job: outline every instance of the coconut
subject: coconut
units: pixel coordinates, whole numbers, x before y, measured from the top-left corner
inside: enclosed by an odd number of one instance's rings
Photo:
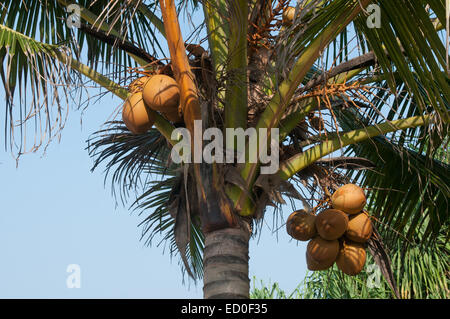
[[[291,25],[294,19],[295,15],[295,7],[289,6],[283,11],[282,18],[282,23],[285,25]]]
[[[365,243],[371,236],[373,231],[372,223],[369,216],[366,211],[361,213],[350,216],[347,230],[345,234],[346,238],[347,238],[353,241],[361,243]]]
[[[315,224],[318,232],[320,236],[324,239],[329,240],[333,240],[337,239],[343,235],[346,231],[348,226],[348,216],[343,212],[339,210],[335,209],[328,209],[319,213],[316,218]]]
[[[366,252],[363,244],[349,241],[342,241],[338,256],[336,260],[337,267],[344,273],[348,275],[352,276],[356,275],[361,272],[364,266],[366,259]]]
[[[310,240],[307,246],[306,255],[308,269],[313,270],[323,270],[331,267],[336,259],[339,252],[339,243],[337,240],[329,241],[324,239],[319,236],[317,236]]]
[[[147,81],[144,87],[143,92],[143,97],[145,102],[151,109],[165,113],[169,113],[173,112],[178,109],[179,102],[180,98],[180,92],[176,81],[172,78],[166,75],[154,75]]]
[[[170,121],[174,123],[179,123],[183,122],[183,118],[179,113],[177,108],[175,111],[163,113],[164,116]]]
[[[151,77],[143,76],[145,77],[140,77],[131,82],[128,87],[129,92],[133,93],[140,92],[143,90],[144,86],[146,83],[150,78]]]
[[[297,240],[306,241],[310,239],[316,235],[315,219],[316,217],[314,214],[306,212],[305,210],[299,210],[292,213],[288,218],[286,225],[287,233],[292,237]]]
[[[126,126],[132,133],[137,134],[141,134],[147,132],[152,126],[154,122],[154,117],[151,112],[144,103],[141,92],[137,92],[128,97],[124,104],[122,112],[122,118]]]
[[[352,184],[346,184],[338,189],[332,196],[331,200],[333,208],[338,209],[346,213],[351,214],[356,214],[362,210],[366,203],[366,198],[364,192],[361,188],[356,185]]]
[[[307,268],[312,271],[314,271],[325,270],[329,268],[334,264],[334,260],[327,263],[319,263],[315,261],[307,250],[306,254],[306,258]]]

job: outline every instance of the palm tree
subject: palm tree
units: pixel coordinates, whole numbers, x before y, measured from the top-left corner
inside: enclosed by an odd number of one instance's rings
[[[142,134],[132,135],[120,121],[112,121],[89,140],[89,150],[95,161],[94,168],[104,162],[117,194],[125,201],[140,193],[132,205],[146,215],[143,221],[143,238],[150,242],[157,234],[170,243],[172,252],[180,254],[184,269],[195,279],[203,277],[205,298],[249,298],[248,259],[248,240],[261,226],[268,206],[275,206],[275,214],[284,202],[283,195],[302,202],[306,209],[318,210],[332,190],[349,181],[357,182],[369,191],[371,212],[382,228],[385,224],[400,233],[408,226],[406,238],[415,237],[418,226],[427,221],[421,242],[433,242],[448,224],[447,199],[450,195],[448,166],[435,161],[436,150],[445,142],[448,133],[450,84],[444,27],[448,18],[443,0],[306,0],[291,4],[285,0],[228,0],[204,1],[82,0],[3,0],[0,11],[0,72],[7,97],[6,142],[19,156],[28,151],[35,151],[59,135],[67,115],[67,105],[85,106],[88,84],[103,88],[98,97],[111,93],[125,101],[129,95],[127,85],[140,75],[165,74],[174,77],[180,90],[180,111],[184,123],[176,126],[157,112],[151,111],[155,127]],[[216,127],[221,130],[253,127],[265,133],[254,143],[247,142],[245,162],[236,164],[208,163],[177,164],[171,161],[171,148],[180,140],[171,132],[183,125],[195,139],[195,120],[202,120],[203,129]],[[279,169],[273,174],[263,174],[261,157],[275,139],[271,131],[279,128]],[[203,16],[192,34],[182,34],[178,18],[195,11]],[[373,239],[371,251],[389,277],[389,262],[384,256],[380,237]],[[239,150],[229,137],[224,144],[235,155]],[[36,136],[28,148],[30,125]],[[410,179],[416,179],[420,188],[410,187]]]

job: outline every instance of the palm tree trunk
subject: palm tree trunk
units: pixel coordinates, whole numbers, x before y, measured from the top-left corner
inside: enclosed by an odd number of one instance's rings
[[[214,231],[205,234],[204,267],[204,286],[203,290],[205,299],[219,299],[223,298],[238,299],[244,299],[249,298],[249,292],[250,286],[248,260],[249,262],[249,241],[250,235],[249,230],[238,228],[227,228]]]

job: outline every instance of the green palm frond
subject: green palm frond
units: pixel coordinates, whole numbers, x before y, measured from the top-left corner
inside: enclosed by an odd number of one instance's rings
[[[367,141],[352,145],[346,150],[346,154],[366,158],[375,164],[375,169],[348,173],[351,178],[368,189],[370,196],[368,202],[369,207],[379,223],[378,227],[390,230],[383,240],[393,240],[400,234],[410,242],[422,225],[427,228],[422,239],[422,245],[434,239],[444,229],[448,229],[448,214],[450,191],[449,185],[450,165],[433,155],[440,154],[420,151],[422,144],[429,145],[428,133],[420,129],[377,137]],[[338,113],[341,126],[346,130],[366,126],[369,119],[355,112],[347,111]],[[438,144],[442,144],[442,137]]]
[[[141,238],[147,245],[151,245],[157,236],[161,238],[157,245],[169,243],[169,251],[171,255],[181,254],[176,241],[175,231],[176,223],[176,216],[172,216],[170,206],[175,202],[177,198],[182,198],[180,192],[184,192],[182,174],[170,175],[175,173],[173,170],[160,178],[162,179],[149,182],[146,186],[146,191],[140,196],[136,200],[133,204],[135,210],[140,211],[140,215],[147,215],[139,225],[142,226],[142,234]],[[180,266],[191,274],[195,280],[203,277],[203,259],[204,237],[201,227],[199,216],[191,213],[190,219],[191,221],[190,225],[189,242],[186,248],[186,258],[187,266],[183,262],[183,256],[180,256]]]
[[[67,116],[68,104],[73,95],[69,87],[76,84],[77,80],[69,65],[61,62],[56,57],[57,53],[67,51],[66,47],[39,42],[4,25],[0,25],[0,74],[6,93],[6,114],[5,141],[8,145],[8,129],[10,148],[17,147],[20,153],[27,151],[25,147],[27,132],[27,124],[39,118],[34,124],[34,133],[42,140],[35,140],[32,151],[44,143],[46,137],[49,141],[56,136],[63,127]],[[16,90],[19,90],[19,99],[14,99]]]
[[[123,204],[129,198],[130,190],[132,194],[146,183],[152,174],[165,175],[168,163],[162,163],[162,158],[167,158],[170,151],[164,137],[155,129],[149,130],[146,134],[135,135],[129,132],[123,122],[109,122],[107,128],[94,133],[88,141],[88,145],[89,155],[94,158],[94,165],[92,170],[97,169],[101,164],[105,164],[105,181],[111,177],[111,185],[115,198],[120,198]]]
[[[437,16],[441,21],[445,21],[445,6],[443,1],[417,1],[401,0],[393,2],[388,0],[382,0],[375,2],[381,9],[381,28],[368,28],[365,17],[359,17],[355,22],[358,30],[366,39],[369,49],[373,51],[382,70],[385,74],[396,72],[404,84],[407,91],[415,97],[415,101],[421,113],[426,112],[431,107],[448,123],[447,109],[450,98],[450,88],[446,72],[446,52],[444,43],[433,25],[433,17]],[[392,93],[396,92],[397,83],[393,76],[388,76],[388,83]],[[427,4],[429,4],[431,13],[426,11]],[[417,80],[421,83],[421,87],[419,87]],[[403,10],[398,10],[399,6]]]
[[[141,215],[145,216],[139,225],[143,228],[141,238],[147,246],[153,244],[156,238],[160,239],[157,245],[169,243],[169,251],[172,256],[180,253],[176,240],[176,216],[172,215],[171,208],[175,202],[185,203],[184,176],[179,166],[169,161],[170,150],[166,141],[159,131],[152,129],[145,134],[137,135],[131,134],[121,122],[111,122],[109,127],[93,134],[87,143],[90,156],[94,158],[94,165],[92,171],[105,165],[105,181],[110,178],[114,195],[121,200],[122,204],[132,201],[131,207]],[[204,239],[198,214],[195,210],[190,210],[190,230],[188,243],[185,253],[187,264],[179,263],[182,267],[192,273],[194,279],[201,278],[203,273],[203,255]],[[140,193],[142,195],[130,198],[132,195]]]
[[[382,89],[367,94],[360,90],[359,95],[368,96],[368,101],[372,100],[372,95],[376,94],[380,95],[380,103],[384,104],[384,114],[389,114],[390,120],[409,116],[429,113],[433,110],[440,114],[441,121],[448,122],[450,82],[446,71],[444,34],[435,29],[436,16],[445,21],[445,7],[442,1],[435,1],[426,12],[426,1],[405,1],[405,10],[401,10],[402,19],[396,19],[396,8],[400,4],[389,1],[376,1],[372,3],[381,7],[382,28],[368,28],[367,23],[368,14],[361,14],[337,36],[328,45],[323,55],[316,63],[316,70],[330,70],[359,55],[369,52],[374,58],[366,63],[352,80],[363,81],[375,77],[384,78]],[[327,15],[336,14],[341,6],[337,0],[329,4],[325,1],[306,1],[300,4],[294,24],[284,32],[280,33],[278,41],[277,62],[279,74],[286,73],[293,60],[308,46],[315,33],[333,19]],[[397,104],[385,103],[389,98],[394,98]],[[411,24],[417,17],[421,21],[417,24]],[[377,104],[373,111],[369,113],[379,113]],[[316,72],[316,79],[322,72]],[[304,88],[300,88],[299,92],[304,93]],[[308,89],[317,87],[320,82]],[[411,105],[412,97],[416,97]]]
[[[118,50],[117,46],[111,45],[99,38],[86,33],[77,29],[71,29],[66,22],[72,12],[67,12],[67,7],[73,3],[89,13],[90,21],[81,20],[82,24],[87,22],[91,26],[95,24],[96,31],[102,23],[108,25],[108,29],[102,29],[105,34],[117,35],[117,41],[126,40],[147,52],[156,54],[155,49],[162,50],[157,39],[155,27],[147,16],[128,1],[119,1],[99,0],[95,1],[83,0],[72,1],[68,0],[34,0],[26,1],[4,0],[1,9],[0,21],[7,26],[30,37],[49,44],[57,44],[64,43],[79,55],[85,49],[89,65],[95,69],[101,64],[103,72],[112,72],[115,78],[120,79],[127,75],[123,72],[129,67],[137,66],[136,62],[122,50]],[[145,7],[153,13],[155,5],[151,4]],[[111,13],[111,15],[105,15],[105,11]]]

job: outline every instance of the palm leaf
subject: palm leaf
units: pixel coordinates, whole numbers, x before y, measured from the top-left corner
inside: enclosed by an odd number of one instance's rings
[[[202,256],[204,244],[204,239],[199,218],[195,209],[187,210],[185,205],[183,209],[190,214],[190,223],[187,224],[190,229],[186,247],[181,247],[177,241],[177,214],[171,212],[174,204],[186,205],[185,191],[183,184],[184,176],[177,165],[169,162],[170,150],[166,141],[159,131],[152,129],[142,135],[134,135],[129,132],[122,122],[111,122],[109,127],[94,133],[87,143],[90,156],[94,158],[93,171],[105,164],[105,182],[110,177],[113,193],[116,198],[121,200],[123,205],[132,199],[131,207],[141,215],[146,215],[139,225],[143,227],[141,238],[147,245],[151,245],[158,236],[161,240],[156,244],[169,243],[169,251],[171,255],[179,254],[184,263],[180,263],[194,279],[201,278],[203,271]],[[138,193],[142,195],[131,198],[131,196]]]
[[[381,9],[381,28],[368,28],[365,19],[361,17],[355,20],[358,30],[364,35],[371,50],[373,50],[384,73],[396,72],[404,83],[408,92],[414,96],[418,107],[421,112],[425,112],[431,106],[445,121],[449,121],[447,112],[448,104],[444,101],[450,101],[450,88],[446,76],[446,55],[445,46],[435,30],[432,18],[425,8],[429,4],[433,14],[441,18],[445,17],[445,7],[443,1],[411,1],[403,0],[394,2],[382,0],[377,2]],[[395,93],[396,83],[395,78],[391,76],[388,80],[391,91]],[[416,79],[418,79],[422,87],[418,85]],[[421,90],[425,91],[427,95],[422,94]],[[400,5],[403,10],[397,10]]]
[[[394,240],[400,233],[410,242],[422,225],[426,226],[422,244],[425,244],[436,237],[443,229],[448,229],[448,211],[450,192],[449,184],[450,168],[448,164],[437,159],[430,158],[429,154],[418,152],[413,142],[408,145],[408,139],[398,141],[394,135],[383,137],[376,137],[371,140],[353,145],[347,149],[347,154],[354,154],[359,157],[363,157],[375,163],[376,169],[350,173],[352,179],[369,189],[370,196],[368,204],[382,229],[390,229],[389,236],[383,240]],[[365,121],[350,112],[340,113],[341,125],[345,128],[352,128],[362,125],[356,123]],[[410,141],[415,141],[419,136],[415,136]]]
[[[10,123],[5,128],[5,141],[7,145],[8,134],[11,149],[17,146],[19,154],[26,151],[27,124],[36,119],[34,126],[34,132],[41,140],[35,140],[31,150],[34,150],[44,143],[46,137],[49,141],[56,136],[63,127],[67,116],[67,106],[72,96],[69,86],[76,84],[77,80],[69,65],[61,62],[55,56],[67,49],[62,46],[42,43],[24,35],[4,25],[0,25],[0,73],[6,94],[6,123]],[[14,97],[17,88],[20,96],[17,102],[20,106],[15,108]],[[16,132],[17,126],[20,132],[17,139]],[[50,107],[53,103],[57,107]]]
[[[102,24],[108,25],[107,34],[116,34],[119,41],[125,39],[150,53],[156,53],[154,48],[161,49],[155,34],[155,28],[148,17],[141,11],[136,9],[136,4],[132,5],[130,1],[119,1],[99,0],[95,1],[81,0],[76,1],[64,0],[51,1],[47,0],[16,1],[12,0],[4,0],[2,8],[2,23],[11,28],[32,38],[40,38],[42,42],[53,44],[66,43],[75,52],[80,54],[83,49],[87,50],[88,65],[96,69],[102,62],[102,72],[112,72],[116,78],[120,79],[124,76],[123,71],[128,67],[134,67],[138,65],[124,51],[118,50],[114,47],[97,38],[78,30],[73,30],[67,25],[66,20],[71,13],[65,11],[70,4],[75,4],[87,11],[93,20],[89,24],[98,26]],[[145,7],[152,12],[156,6],[151,4]]]

